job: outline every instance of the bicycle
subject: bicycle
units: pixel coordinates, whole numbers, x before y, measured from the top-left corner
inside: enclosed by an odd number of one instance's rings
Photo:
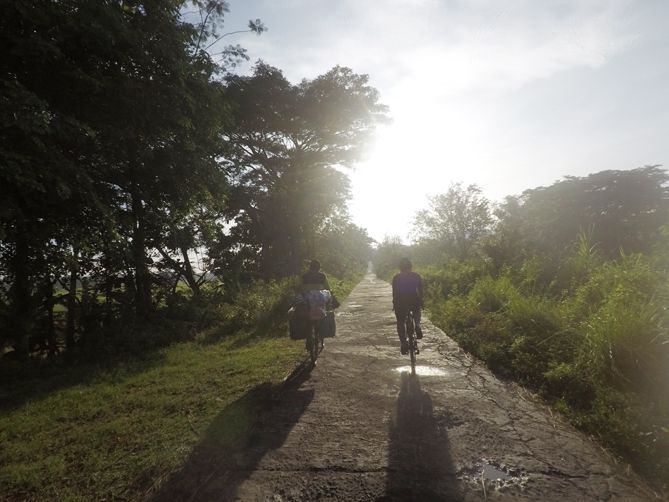
[[[306,347],[310,357],[312,365],[315,365],[319,353],[323,350],[324,346],[324,341],[322,336],[317,328],[319,321],[313,321],[312,319],[309,323],[308,331],[306,341]]]
[[[420,353],[418,346],[417,338],[415,328],[415,322],[413,312],[412,310],[408,310],[404,321],[405,323],[405,332],[411,364],[411,373],[415,374],[416,355]]]

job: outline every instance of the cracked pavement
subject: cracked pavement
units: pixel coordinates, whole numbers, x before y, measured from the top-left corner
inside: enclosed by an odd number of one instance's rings
[[[425,334],[417,360],[417,376],[408,374],[409,357],[400,355],[389,284],[368,273],[337,313],[337,337],[328,341],[312,371],[286,386],[274,405],[259,416],[254,432],[223,474],[211,479],[194,495],[193,500],[267,500],[271,501],[316,500],[425,500],[631,501],[656,500],[656,495],[585,435],[581,434],[520,386],[498,380],[480,363],[462,351],[457,344],[424,318]]]

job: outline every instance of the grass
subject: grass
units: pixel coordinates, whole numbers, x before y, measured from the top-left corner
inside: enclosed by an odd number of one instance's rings
[[[86,500],[120,497],[137,500],[158,481],[182,465],[202,438],[211,421],[231,403],[258,386],[278,383],[305,358],[303,343],[290,340],[285,336],[254,337],[244,344],[245,334],[237,334],[210,346],[197,341],[175,345],[159,351],[159,364],[152,358],[144,363],[136,361],[102,371],[85,383],[61,389],[4,412],[0,420],[0,500]],[[222,425],[221,436],[234,438],[244,433],[249,420],[236,420]]]

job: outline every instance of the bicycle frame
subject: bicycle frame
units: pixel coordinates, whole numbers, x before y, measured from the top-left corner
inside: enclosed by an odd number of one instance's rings
[[[404,322],[405,326],[405,334],[408,346],[411,364],[411,370],[412,374],[415,374],[415,370],[416,356],[419,352],[416,334],[415,329],[415,322],[413,312],[412,310],[409,310],[406,315]]]

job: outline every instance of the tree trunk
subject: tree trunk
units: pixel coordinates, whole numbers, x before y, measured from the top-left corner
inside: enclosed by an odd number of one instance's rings
[[[133,232],[132,252],[134,265],[135,279],[135,302],[136,312],[138,317],[143,317],[151,311],[152,304],[151,291],[151,283],[149,271],[147,266],[146,251],[146,238],[144,228],[144,210],[142,201],[136,191],[131,193],[132,199],[132,211],[134,227]]]
[[[50,276],[46,275],[44,282],[45,302],[47,317],[46,336],[49,356],[52,356],[56,354],[57,350],[55,335],[54,316],[53,308],[54,308],[53,284],[54,284]]]
[[[15,255],[13,259],[13,270],[14,280],[10,291],[10,295],[12,300],[11,315],[11,324],[13,328],[14,336],[14,347],[17,356],[22,358],[28,356],[29,352],[29,334],[32,315],[31,310],[31,296],[29,280],[29,248],[25,236],[20,227],[17,233]]]
[[[106,259],[107,264],[104,268],[105,272],[104,286],[104,295],[105,299],[104,304],[104,314],[102,320],[103,327],[105,327],[111,323],[113,315],[112,310],[112,299],[114,283],[113,276],[111,272],[111,260]]]
[[[194,297],[199,297],[201,293],[200,286],[195,277],[194,271],[191,264],[190,259],[188,255],[188,249],[183,246],[180,248],[184,261],[183,276],[191,289],[193,293]]]
[[[74,347],[75,343],[75,337],[76,325],[75,321],[76,313],[76,295],[77,289],[78,269],[77,265],[78,255],[78,250],[73,246],[73,260],[70,268],[69,283],[69,289],[67,299],[67,306],[66,329],[65,335],[66,349],[67,351],[71,351]]]

